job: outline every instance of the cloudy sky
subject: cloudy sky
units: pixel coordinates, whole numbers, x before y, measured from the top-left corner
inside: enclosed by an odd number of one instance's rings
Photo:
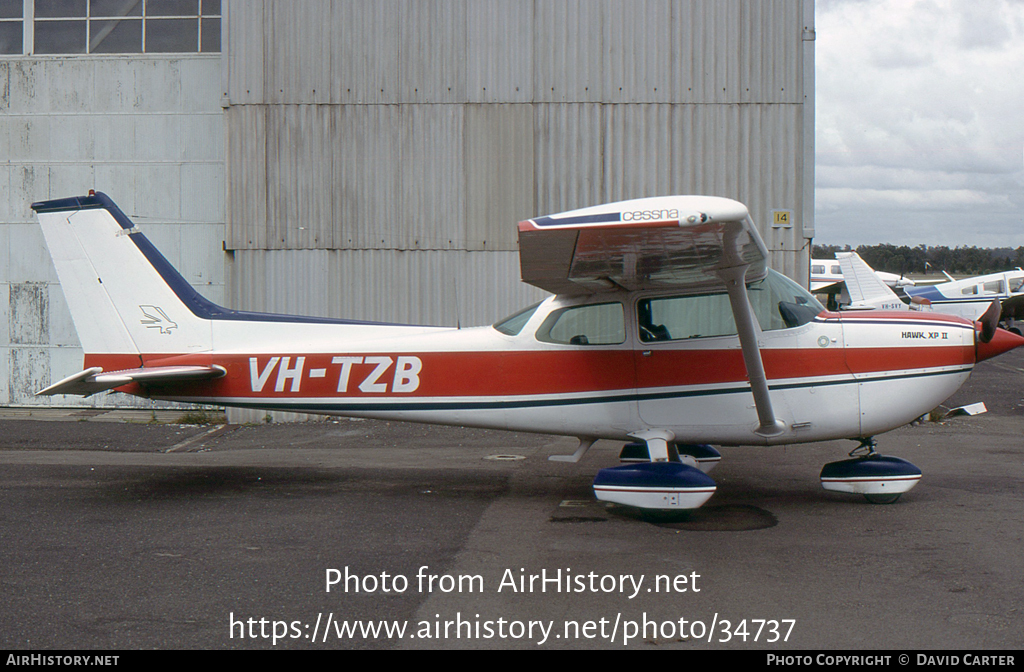
[[[1024,0],[816,0],[816,244],[874,244],[1024,246]]]

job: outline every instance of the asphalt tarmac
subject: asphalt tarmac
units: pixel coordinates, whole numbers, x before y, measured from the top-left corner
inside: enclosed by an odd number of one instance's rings
[[[723,448],[724,460],[712,473],[719,490],[703,509],[681,517],[646,516],[595,502],[590,485],[596,470],[616,464],[620,444],[600,441],[579,464],[549,462],[548,455],[574,451],[573,439],[489,431],[349,420],[266,426],[181,426],[165,411],[154,424],[149,413],[0,410],[0,647],[8,649],[153,649],[505,648],[836,649],[1018,649],[1024,640],[1024,351],[983,362],[949,406],[985,401],[988,414],[908,426],[879,437],[879,452],[910,459],[925,473],[919,485],[894,505],[872,505],[857,496],[826,492],[817,481],[823,463],[845,458],[853,442],[767,448]]]

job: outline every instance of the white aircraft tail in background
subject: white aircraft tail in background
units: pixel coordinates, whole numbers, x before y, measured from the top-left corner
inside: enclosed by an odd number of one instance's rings
[[[840,302],[845,310],[854,310],[879,308],[887,310],[906,310],[910,307],[901,300],[873,269],[854,252],[840,252],[835,255],[842,269],[845,287],[841,294]]]
[[[843,272],[838,259],[840,255],[849,254],[845,252],[836,252],[836,260],[828,259],[811,259],[810,288],[813,293],[832,293],[836,291],[835,287],[843,282],[844,278]],[[873,271],[889,288],[898,288],[915,285],[915,281],[902,275],[898,275],[881,271]]]
[[[933,311],[957,316],[970,321],[983,321],[995,301],[1000,305],[997,322],[1014,333],[1021,333],[1020,321],[1024,314],[1024,270],[1020,269],[966,278],[929,286],[905,286],[901,289],[908,297],[904,300],[891,290],[887,282],[854,252],[840,252],[835,255],[842,270],[844,285],[839,300],[842,310],[858,310],[869,309]]]

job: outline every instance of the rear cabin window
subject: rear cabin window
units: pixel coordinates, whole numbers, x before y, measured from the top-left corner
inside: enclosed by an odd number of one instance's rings
[[[551,343],[571,345],[612,345],[624,343],[626,337],[623,305],[615,302],[574,307],[555,312],[546,319],[536,334],[538,340]]]

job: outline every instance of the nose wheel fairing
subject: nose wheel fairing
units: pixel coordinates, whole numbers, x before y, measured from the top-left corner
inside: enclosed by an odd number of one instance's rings
[[[909,461],[893,456],[885,456],[876,452],[874,438],[861,439],[860,445],[851,452],[849,459],[829,463],[824,466],[820,475],[821,484],[825,490],[864,495],[869,502],[877,504],[889,504],[895,502],[904,493],[916,486],[922,476],[921,470]]]

